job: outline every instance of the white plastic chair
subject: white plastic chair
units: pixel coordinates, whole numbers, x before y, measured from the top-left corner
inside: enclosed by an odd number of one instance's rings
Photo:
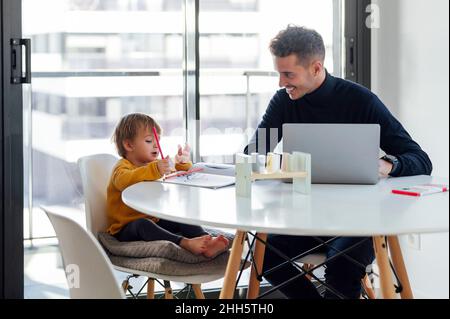
[[[108,154],[98,154],[80,158],[78,161],[84,193],[87,228],[96,238],[98,233],[106,231],[108,225],[106,209],[106,205],[107,187],[111,173],[118,159],[112,155]],[[149,278],[147,290],[147,298],[153,298],[154,294],[154,279],[160,279],[164,281],[166,292],[165,294],[166,298],[172,298],[172,294],[170,286],[170,281],[186,283],[191,285],[196,297],[203,299],[204,297],[200,287],[201,284],[209,282],[223,278],[224,274],[193,275],[191,276],[171,276],[152,273],[122,267],[113,265],[117,270],[135,275],[145,276]],[[124,282],[123,286],[126,291],[127,288],[127,282]]]
[[[71,299],[124,299],[125,296],[118,282],[116,281],[111,263],[102,248],[93,235],[86,231],[75,221],[61,215],[49,211],[48,208],[42,207],[50,220],[53,226],[58,239],[61,252],[66,273],[66,277],[69,285],[69,291]]]

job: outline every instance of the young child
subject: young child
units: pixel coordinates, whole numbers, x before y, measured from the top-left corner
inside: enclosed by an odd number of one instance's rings
[[[143,214],[125,205],[121,199],[121,192],[129,186],[142,181],[156,180],[171,172],[169,155],[164,159],[158,159],[159,152],[153,132],[153,126],[156,130],[158,135],[161,135],[161,127],[151,117],[144,114],[134,113],[122,118],[115,130],[114,139],[119,154],[122,158],[115,167],[112,173],[107,190],[107,209],[110,225],[107,231],[121,241],[141,241],[168,240],[197,255],[202,254],[208,257],[212,257],[224,251],[228,245],[228,239],[222,236],[212,237],[202,227],[163,220]],[[177,154],[175,158],[175,170],[189,170],[192,166],[187,145],[182,149],[179,144]]]

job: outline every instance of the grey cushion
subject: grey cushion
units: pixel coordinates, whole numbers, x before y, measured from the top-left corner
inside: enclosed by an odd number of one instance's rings
[[[228,251],[211,260],[194,264],[192,263],[186,263],[170,260],[166,258],[151,257],[147,258],[135,258],[114,256],[110,256],[110,259],[113,264],[118,266],[152,273],[170,276],[182,276],[205,275],[219,274],[224,276],[229,255]]]
[[[99,233],[98,238],[108,255],[112,263],[117,266],[149,272],[166,275],[172,275],[183,276],[209,274],[224,273],[227,263],[229,255],[229,250],[213,258],[208,258],[202,255],[195,255],[190,252],[171,242],[167,241],[155,241],[147,242],[143,241],[125,242],[120,242],[114,237],[106,233]],[[222,234],[229,239],[231,245],[234,236],[233,235],[215,230],[208,229],[207,231],[214,236]]]

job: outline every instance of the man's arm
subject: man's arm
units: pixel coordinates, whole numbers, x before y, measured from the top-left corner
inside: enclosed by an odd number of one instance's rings
[[[428,156],[421,148],[411,137],[398,120],[393,116],[382,102],[375,96],[372,102],[372,113],[375,117],[375,121],[381,125],[381,137],[380,144],[381,148],[386,154],[395,156],[398,160],[396,167],[389,175],[396,177],[403,176],[426,175],[430,175],[432,171],[432,163]]]
[[[278,92],[276,93],[271,100],[261,121],[259,124],[257,129],[253,136],[244,150],[244,154],[250,154],[254,152],[257,152],[261,154],[266,154],[274,149],[282,137],[282,127],[283,123],[282,116],[283,111],[282,100]]]

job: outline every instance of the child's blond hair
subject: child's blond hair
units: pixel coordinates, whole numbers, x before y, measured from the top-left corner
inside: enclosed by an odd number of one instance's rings
[[[139,113],[133,113],[125,116],[121,119],[116,128],[113,136],[113,140],[116,146],[119,155],[125,158],[127,153],[125,148],[123,144],[125,140],[133,140],[137,136],[139,129],[143,128],[152,130],[154,126],[159,136],[161,134],[162,130],[158,123],[151,117],[145,114]]]

